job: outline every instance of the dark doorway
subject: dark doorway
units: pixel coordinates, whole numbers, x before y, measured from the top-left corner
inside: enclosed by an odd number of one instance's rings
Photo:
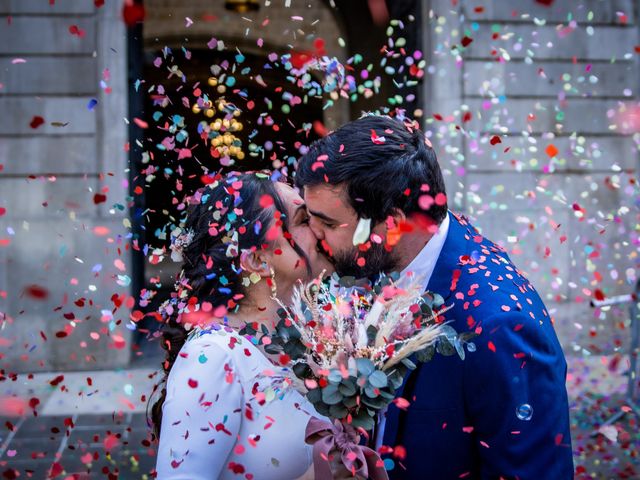
[[[170,231],[178,223],[181,213],[179,206],[184,198],[203,186],[203,176],[222,172],[282,168],[292,171],[294,159],[298,157],[300,145],[307,145],[319,136],[311,125],[323,119],[322,98],[306,98],[306,104],[290,108],[285,93],[305,97],[288,79],[285,68],[263,68],[268,59],[244,54],[240,64],[236,53],[226,51],[213,54],[211,50],[191,50],[187,60],[182,49],[175,51],[165,48],[162,52],[144,52],[141,76],[145,81],[137,83],[141,110],[135,122],[143,127],[137,140],[137,151],[132,163],[137,173],[131,187],[139,193],[136,217],[144,242],[140,243],[145,255],[143,281],[139,283],[145,298],[139,308],[146,313],[154,312],[172,291],[174,279],[180,266],[169,259]],[[242,130],[233,133],[242,142],[243,159],[234,158],[234,164],[225,166],[211,152],[212,143],[202,128],[225,116],[219,111],[209,118],[203,108],[192,109],[197,97],[205,95],[214,102],[221,97],[241,111],[235,119],[242,124]],[[157,342],[147,341],[159,327],[157,319],[150,315],[138,322],[134,346],[134,358],[145,363],[158,361],[161,351]],[[221,93],[208,82],[211,77],[218,79],[233,72],[234,83]],[[166,253],[162,261],[154,264],[153,252],[164,249]],[[190,151],[182,160],[175,148],[179,144]],[[250,72],[260,73],[260,82]]]

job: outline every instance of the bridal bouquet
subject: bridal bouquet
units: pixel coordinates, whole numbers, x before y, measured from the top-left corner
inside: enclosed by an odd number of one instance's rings
[[[428,361],[436,351],[447,356],[457,352],[464,359],[463,338],[442,320],[441,314],[448,310],[441,296],[423,290],[417,283],[400,288],[395,275],[382,277],[374,283],[357,284],[350,278],[337,279],[340,287],[332,288],[320,278],[306,285],[299,285],[294,292],[292,305],[281,309],[281,317],[273,333],[262,337],[266,352],[279,356],[281,363],[290,366],[296,376],[304,381],[306,396],[320,414],[330,419],[331,423],[314,417],[307,427],[307,443],[314,443],[314,468],[317,479],[337,478],[339,470],[357,478],[388,478],[382,461],[374,449],[359,445],[360,433],[368,438],[378,414],[393,401],[407,371],[416,367],[410,356],[421,362]]]

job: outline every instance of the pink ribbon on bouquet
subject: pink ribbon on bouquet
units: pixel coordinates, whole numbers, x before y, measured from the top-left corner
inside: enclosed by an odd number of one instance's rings
[[[388,476],[381,459],[377,452],[368,447],[358,444],[358,435],[353,426],[344,424],[337,420],[333,423],[312,416],[306,427],[305,436],[306,443],[313,444],[313,450],[314,472],[316,480],[330,480],[334,478],[329,457],[331,451],[337,451],[346,469],[354,475],[365,479],[382,480],[388,480]]]

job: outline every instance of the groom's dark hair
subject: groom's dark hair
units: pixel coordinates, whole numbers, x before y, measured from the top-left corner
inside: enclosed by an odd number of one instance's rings
[[[425,141],[425,136],[415,123],[380,115],[366,115],[339,128],[325,137],[315,141],[298,161],[295,179],[296,185],[302,190],[308,186],[345,184],[350,203],[360,218],[370,218],[377,222],[385,220],[397,208],[408,214],[419,212],[428,215],[439,225],[447,214],[446,194],[443,176],[434,151]],[[422,209],[418,202],[421,195],[429,195],[435,200],[428,209]]]

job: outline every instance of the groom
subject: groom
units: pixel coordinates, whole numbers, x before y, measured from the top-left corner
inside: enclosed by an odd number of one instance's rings
[[[388,454],[391,478],[440,480],[469,479],[572,479],[573,469],[566,384],[566,363],[553,327],[553,321],[533,286],[511,262],[504,250],[480,235],[466,219],[448,211],[443,178],[433,148],[415,123],[370,114],[347,124],[312,145],[298,163],[296,178],[308,208],[311,228],[323,249],[333,258],[337,272],[343,275],[370,276],[382,271],[402,271],[423,279],[424,288],[439,293],[451,307],[443,316],[458,333],[473,331],[476,335],[464,361],[457,356],[437,356],[407,375],[400,396],[404,399],[393,403],[378,426],[377,440],[381,453]]]

